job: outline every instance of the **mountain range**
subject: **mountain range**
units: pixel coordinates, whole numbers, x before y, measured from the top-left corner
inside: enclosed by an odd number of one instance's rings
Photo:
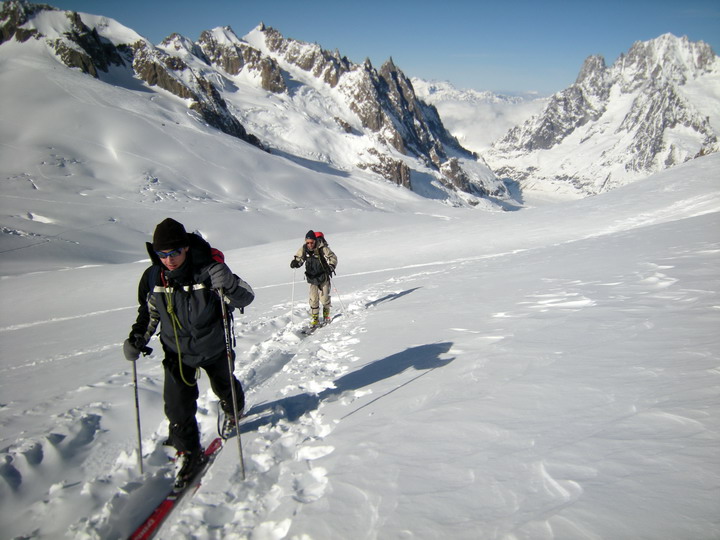
[[[525,184],[550,183],[566,184],[584,195],[602,192],[674,166],[697,157],[719,151],[718,134],[720,130],[720,59],[707,44],[665,34],[653,40],[636,43],[609,68],[601,55],[587,58],[574,84],[551,97],[542,112],[513,128],[484,154],[494,171],[501,177],[510,177]]]
[[[0,43],[40,44],[61,63],[116,88],[154,93],[154,102],[161,107],[168,100],[183,104],[196,121],[269,152],[288,157],[309,167],[346,173],[364,171],[425,196],[455,205],[478,205],[482,198],[502,204],[512,200],[511,185],[527,189],[563,189],[583,196],[598,193],[720,149],[717,135],[720,130],[720,59],[707,44],[667,35],[634,45],[609,68],[601,56],[589,56],[572,86],[548,98],[499,96],[488,92],[458,91],[447,83],[432,83],[407,77],[391,58],[377,69],[368,61],[356,65],[338,52],[287,37],[261,23],[241,39],[227,26],[204,31],[196,42],[174,33],[156,46],[133,31],[103,16],[67,12],[22,0],[4,1],[0,17]]]
[[[480,158],[463,148],[443,125],[435,108],[420,101],[414,93],[410,80],[389,60],[376,70],[369,61],[355,65],[336,51],[331,53],[311,44],[283,37],[278,31],[261,24],[240,40],[229,26],[203,32],[196,43],[175,33],[156,46],[129,29],[104,17],[57,10],[53,7],[20,1],[5,2],[0,13],[1,41],[41,42],[67,67],[77,69],[104,82],[132,90],[141,82],[144,88],[185,101],[198,120],[266,150],[326,164],[341,170],[368,170],[396,184],[418,191],[448,192],[446,196],[476,203],[479,196],[506,196],[505,188]],[[247,95],[260,93],[262,106],[255,106]],[[276,116],[268,118],[268,111],[284,111]],[[297,125],[298,129],[288,129],[286,121]],[[311,137],[320,131],[323,142]],[[333,153],[321,149],[333,146]]]

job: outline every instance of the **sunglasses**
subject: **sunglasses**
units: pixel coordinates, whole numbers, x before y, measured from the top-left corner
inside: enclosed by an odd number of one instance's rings
[[[165,252],[161,251],[156,251],[157,256],[162,259],[179,256],[182,252],[183,248],[176,248],[176,249],[169,251]]]

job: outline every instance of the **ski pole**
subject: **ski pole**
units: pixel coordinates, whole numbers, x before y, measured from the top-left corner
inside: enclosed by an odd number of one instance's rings
[[[235,383],[233,364],[232,341],[228,320],[225,296],[223,289],[219,287],[218,292],[220,297],[225,334],[227,358],[232,395],[233,409],[237,434],[237,440],[239,456],[241,468],[242,479],[245,480],[246,478],[243,454],[240,433],[240,426],[239,422],[240,418],[237,402],[237,393]]]
[[[291,295],[291,324],[294,324],[294,297],[295,289],[296,273],[296,269],[294,269],[293,272],[292,292]]]
[[[333,288],[342,307],[343,308],[343,312],[347,312],[347,311],[342,300],[339,292],[337,288],[334,283],[334,279],[333,281],[331,281]]]
[[[134,392],[135,398],[136,420],[138,443],[138,463],[141,476],[144,473],[142,457],[142,441],[140,416],[137,373],[136,364],[136,360],[132,360],[133,370]]]

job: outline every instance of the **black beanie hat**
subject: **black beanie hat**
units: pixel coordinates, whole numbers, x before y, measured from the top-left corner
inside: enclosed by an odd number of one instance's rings
[[[305,239],[309,239],[316,240],[316,236],[314,231],[313,230],[309,230],[305,236]]]
[[[188,246],[188,237],[184,226],[171,218],[167,218],[156,226],[153,236],[153,248],[157,251],[174,249]]]

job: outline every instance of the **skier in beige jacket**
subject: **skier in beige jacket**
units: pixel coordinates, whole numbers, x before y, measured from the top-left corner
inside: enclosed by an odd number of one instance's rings
[[[311,327],[320,325],[319,316],[319,307],[321,302],[323,306],[323,323],[328,323],[330,319],[331,298],[330,294],[331,278],[337,265],[337,256],[330,248],[322,233],[309,230],[305,237],[305,242],[291,260],[290,266],[294,269],[305,265],[305,276],[310,285],[309,298],[311,313]]]

